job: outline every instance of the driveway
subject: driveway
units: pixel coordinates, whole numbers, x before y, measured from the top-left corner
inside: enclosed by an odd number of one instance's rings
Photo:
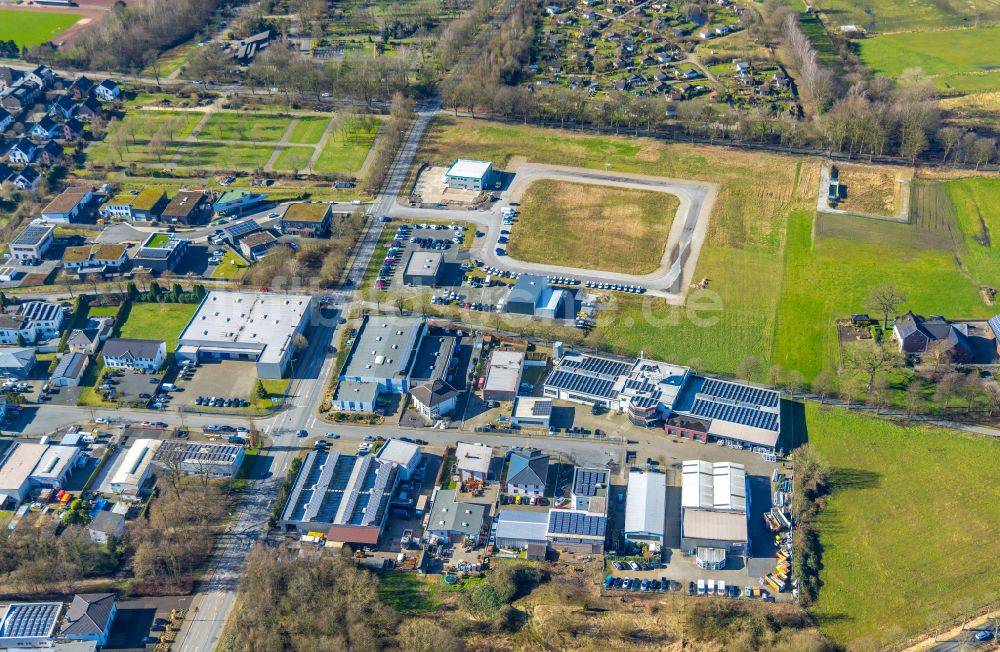
[[[649,294],[662,297],[671,303],[682,304],[694,274],[701,247],[707,232],[707,224],[717,196],[718,186],[713,183],[557,166],[533,164],[522,164],[516,168],[514,179],[509,188],[500,193],[500,200],[487,210],[413,208],[396,203],[388,211],[389,216],[408,219],[462,220],[474,223],[486,232],[485,238],[472,249],[472,255],[487,265],[514,272],[574,277],[583,282],[587,281],[636,285],[646,288]],[[650,274],[634,275],[571,267],[527,262],[495,254],[502,223],[501,208],[519,201],[532,182],[548,179],[621,188],[670,193],[680,198],[677,216],[673,221],[658,269]]]

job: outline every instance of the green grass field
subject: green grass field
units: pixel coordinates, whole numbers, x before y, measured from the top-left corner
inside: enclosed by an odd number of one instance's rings
[[[963,257],[965,264],[982,283],[991,287],[1000,288],[1000,256],[993,246],[1000,247],[1000,216],[996,208],[1000,203],[1000,180],[993,178],[976,178],[951,181],[944,184],[953,205],[958,222],[965,239],[966,253]]]
[[[622,273],[645,274],[657,269],[664,251],[668,234],[679,204],[676,196],[658,192],[632,190],[551,180],[541,180],[532,184],[524,194],[517,226],[511,233],[509,249],[510,255],[523,261],[582,267]]]
[[[997,70],[998,61],[996,54],[1000,49],[1000,26],[912,33],[889,34],[863,39],[859,42],[861,59],[873,72],[895,77],[910,68],[920,68],[929,75],[942,76],[938,83],[941,88],[959,92],[968,86],[969,90],[984,91],[1000,89],[1000,75],[980,73]]]
[[[124,323],[121,328],[120,337],[125,338],[148,339],[161,339],[166,341],[168,353],[176,349],[179,337],[182,331],[197,310],[197,304],[159,303],[137,303],[132,306]]]
[[[823,566],[819,599],[811,609],[822,631],[840,646],[864,639],[883,645],[952,619],[996,598],[996,578],[1000,568],[1000,542],[995,531],[1000,518],[1000,504],[991,488],[1000,471],[995,441],[950,430],[927,427],[905,427],[841,410],[822,410],[813,403],[806,410],[809,441],[831,468],[835,488],[819,520]]]
[[[244,113],[226,112],[218,112],[211,115],[201,130],[197,135],[199,140],[212,141],[273,142],[280,140],[292,122],[292,118],[265,114],[254,114],[251,120]]]
[[[62,32],[82,18],[79,14],[35,11],[13,10],[0,9],[0,40],[12,40],[22,47],[32,47],[49,40]]]
[[[304,170],[308,165],[313,155],[315,150],[309,147],[304,147],[286,146],[281,151],[276,160],[274,167],[279,170]]]
[[[861,2],[850,0],[820,0],[809,4],[821,11],[834,30],[840,25],[855,24],[872,32],[901,32],[966,27],[978,20],[985,24],[996,22],[1000,17],[1000,6],[990,0],[939,0],[935,2],[905,2],[898,0],[868,0]]]
[[[318,144],[326,128],[330,121],[330,117],[318,117],[302,116],[297,118],[297,122],[293,127],[288,142],[302,144]]]
[[[375,118],[370,129],[366,129],[359,118],[350,118],[350,129],[344,134],[339,129],[335,129],[313,167],[316,172],[342,172],[355,174],[359,172],[376,137],[380,120]]]
[[[236,256],[232,251],[226,250],[222,263],[214,268],[211,278],[236,280],[242,278],[245,274],[249,266]]]
[[[178,162],[182,166],[212,169],[254,169],[265,166],[273,151],[272,147],[249,144],[239,146],[214,142],[200,142],[189,144],[181,156]]]

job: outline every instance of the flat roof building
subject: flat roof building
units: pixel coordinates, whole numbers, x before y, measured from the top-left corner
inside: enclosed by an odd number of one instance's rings
[[[54,225],[29,223],[14,237],[9,246],[11,257],[16,260],[21,261],[34,262],[41,261],[53,244]]]
[[[506,301],[506,311],[510,313],[521,314],[554,319],[565,319],[572,318],[576,313],[576,306],[573,294],[566,290],[554,288],[543,275],[522,274],[511,288]]]
[[[163,441],[152,457],[152,463],[158,467],[171,472],[176,471],[186,475],[199,475],[217,478],[234,478],[244,461],[245,453],[243,445],[222,444],[203,442],[175,441]]]
[[[562,400],[567,400],[590,405],[596,405],[610,409],[617,408],[620,387],[624,384],[624,378],[631,368],[633,363],[605,357],[571,352],[564,355],[545,380],[543,392],[545,396]]]
[[[454,543],[464,540],[471,542],[474,546],[479,544],[482,537],[488,511],[488,506],[484,504],[458,501],[456,489],[438,489],[433,501],[426,531],[427,535],[432,541],[436,539],[449,543]]]
[[[152,474],[152,462],[156,452],[163,442],[155,439],[136,439],[126,453],[112,475],[109,483],[112,491],[121,494],[138,495]]]
[[[0,463],[0,504],[12,501],[16,506],[26,499],[33,489],[44,488],[59,489],[72,471],[80,455],[80,449],[73,446],[52,445],[22,442],[15,443],[9,448],[5,458]]]
[[[520,384],[525,358],[525,353],[520,351],[508,351],[495,349],[491,354],[486,373],[486,380],[483,386],[483,400],[512,401],[516,398]]]
[[[148,236],[133,257],[132,261],[134,266],[146,268],[159,273],[174,270],[186,254],[190,241],[175,234],[164,232],[155,232]]]
[[[376,456],[379,461],[396,465],[403,480],[409,480],[421,462],[422,456],[420,447],[416,444],[390,437],[382,446]]]
[[[574,510],[553,509],[549,511],[546,537],[550,542],[553,548],[578,553],[594,553],[599,554],[603,552],[607,531],[607,516]]]
[[[332,218],[332,205],[328,203],[297,202],[288,205],[283,215],[279,218],[278,227],[282,234],[309,237],[322,237],[328,234]]]
[[[532,544],[548,545],[546,534],[548,530],[549,510],[538,510],[516,509],[509,507],[505,507],[498,516],[495,536],[496,544],[500,549],[517,550],[525,549]]]
[[[88,188],[71,187],[65,190],[51,201],[41,212],[41,216],[46,220],[52,222],[68,223],[76,220],[93,196],[92,191]]]
[[[178,223],[186,225],[194,225],[206,223],[212,215],[214,194],[210,191],[204,190],[180,190],[164,208],[160,216],[161,221],[169,223]]]
[[[403,285],[420,286],[435,286],[440,285],[443,262],[443,255],[439,252],[432,251],[414,250],[410,255],[403,274]]]
[[[715,548],[725,550],[728,554],[749,554],[748,520],[749,498],[746,487],[745,469],[742,464],[730,462],[710,462],[699,460],[686,460],[682,465],[681,548],[693,555],[698,548]]]
[[[638,472],[634,471],[629,473],[627,492],[625,522],[623,530],[625,540],[638,546],[647,545],[654,553],[664,546],[666,503],[666,475],[658,472]]]
[[[370,315],[365,317],[339,376],[341,381],[348,380],[362,383],[366,382],[378,384],[389,393],[408,393],[411,384],[409,376],[415,352],[426,331],[426,323],[423,319],[385,315]]]
[[[40,602],[36,603],[12,603],[8,605],[0,622],[0,649],[17,649],[49,646],[53,641],[63,607],[61,602]]]
[[[493,449],[487,445],[458,442],[455,455],[457,468],[462,482],[487,482],[490,467],[493,455]]]
[[[295,351],[295,336],[304,333],[312,321],[314,308],[313,297],[305,295],[266,293],[212,291],[207,294],[196,312],[180,336],[177,356],[178,360],[243,360],[255,362],[258,378],[283,378]]]
[[[522,428],[549,428],[553,404],[550,398],[519,396],[516,400],[511,418],[511,425]]]
[[[781,432],[780,413],[780,396],[777,391],[724,380],[691,375],[685,383],[671,411],[679,418],[668,417],[665,427],[667,434],[693,437],[704,441],[715,440],[747,446],[761,452],[770,452],[778,447]]]
[[[456,159],[445,174],[445,180],[448,187],[470,190],[483,190],[490,187],[494,182],[494,173],[491,162],[465,159]]]

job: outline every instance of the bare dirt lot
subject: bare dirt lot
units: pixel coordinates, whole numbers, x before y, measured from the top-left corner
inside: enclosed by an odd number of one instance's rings
[[[864,166],[838,165],[840,185],[846,188],[846,197],[839,202],[837,207],[842,210],[876,215],[893,216],[899,209],[899,176],[891,170]]]

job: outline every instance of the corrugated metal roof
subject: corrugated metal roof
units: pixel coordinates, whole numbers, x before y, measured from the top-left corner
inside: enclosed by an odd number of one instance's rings
[[[628,482],[624,533],[647,533],[663,535],[665,531],[666,493],[666,477],[663,473],[646,472],[630,472]]]

